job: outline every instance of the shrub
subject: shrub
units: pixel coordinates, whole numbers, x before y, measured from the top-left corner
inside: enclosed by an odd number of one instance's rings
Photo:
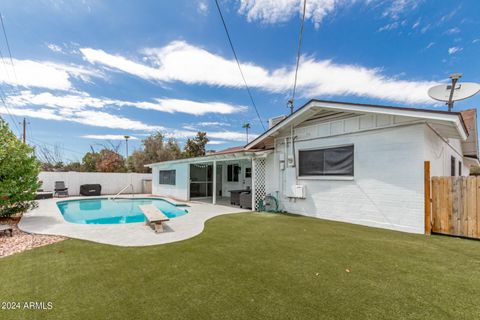
[[[20,141],[9,129],[7,123],[0,118],[0,217],[6,217],[23,212],[36,206],[34,201],[35,193],[39,186],[38,176],[40,169],[40,165],[34,154],[34,149]]]

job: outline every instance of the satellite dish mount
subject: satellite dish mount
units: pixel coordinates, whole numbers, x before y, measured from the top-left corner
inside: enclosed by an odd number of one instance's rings
[[[458,81],[462,76],[462,74],[460,73],[455,73],[450,75],[450,79],[452,80],[452,85],[451,83],[449,99],[447,102],[448,110],[450,112],[452,111],[454,102],[453,97],[454,92],[456,88],[456,85]]]

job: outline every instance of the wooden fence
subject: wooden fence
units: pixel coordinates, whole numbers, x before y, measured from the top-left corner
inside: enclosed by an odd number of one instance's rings
[[[432,198],[431,207],[431,231],[437,233],[474,238],[480,238],[480,177],[432,177],[431,182],[431,194]]]

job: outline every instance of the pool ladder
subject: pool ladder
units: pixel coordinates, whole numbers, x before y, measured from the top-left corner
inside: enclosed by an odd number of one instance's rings
[[[109,198],[110,200],[114,200],[114,199],[118,198],[118,196],[126,190],[126,189],[131,188],[131,196],[134,197],[134,189],[133,184],[130,184],[126,186],[115,195],[114,196]]]

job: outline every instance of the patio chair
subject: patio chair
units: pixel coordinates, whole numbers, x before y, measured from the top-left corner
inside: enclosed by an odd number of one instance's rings
[[[69,196],[68,192],[68,188],[66,187],[64,181],[55,181],[55,186],[54,191],[55,195],[59,197],[62,196],[68,197]]]

